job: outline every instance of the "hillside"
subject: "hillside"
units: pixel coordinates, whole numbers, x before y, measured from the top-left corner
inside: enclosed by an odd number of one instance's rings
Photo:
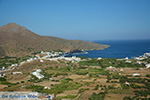
[[[6,25],[0,27],[0,51],[2,51],[0,54],[0,56],[4,55],[11,56],[23,56],[29,54],[33,53],[31,52],[36,52],[42,50],[48,51],[53,50],[58,50],[58,49],[66,51],[66,52],[71,50],[78,49],[91,50],[93,49],[98,50],[102,50],[109,47],[110,46],[106,45],[97,44],[89,42],[85,42],[81,40],[68,40],[55,37],[47,36],[41,36],[34,33],[26,28],[22,26],[20,26],[14,23],[10,23]]]

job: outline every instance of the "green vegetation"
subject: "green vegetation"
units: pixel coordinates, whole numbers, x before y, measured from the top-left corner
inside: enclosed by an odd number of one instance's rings
[[[133,84],[130,84],[131,87],[135,89],[138,89],[145,88],[145,86],[141,86],[131,83]]]
[[[93,93],[89,99],[90,100],[104,100],[105,98],[105,94],[108,92],[104,91],[106,92],[99,92],[98,94],[94,93]]]
[[[46,93],[55,93],[56,94],[61,93],[66,90],[70,90],[77,89],[83,85],[77,82],[74,82],[73,79],[67,78],[62,80],[61,79],[61,84],[57,84],[52,87],[48,92],[48,90],[44,90],[43,87],[32,85],[34,86],[30,86],[26,88],[29,89],[33,89],[34,91]],[[34,80],[31,81],[33,82],[39,82],[43,80],[34,79]]]
[[[58,84],[57,86],[57,84],[52,87],[53,90],[62,90],[62,91],[66,90],[70,90],[77,89],[82,86],[82,84],[75,82],[71,81],[73,82],[68,82],[68,80],[63,80],[62,79],[61,84]]]
[[[40,52],[42,51],[37,51],[39,52],[30,53],[34,55],[42,53]]]
[[[68,74],[63,72],[63,73],[58,72],[53,76],[56,77],[61,75],[65,76],[63,75],[68,75]]]
[[[71,72],[72,71],[72,67],[71,66],[68,66],[64,67],[60,67],[58,70],[62,72]]]
[[[144,61],[148,63],[150,63],[150,57],[149,57],[146,59],[141,60]]]
[[[21,81],[21,83],[24,83],[24,81]]]
[[[84,56],[79,57],[82,59],[88,59],[88,57]]]
[[[44,89],[44,86],[36,85],[30,85],[25,88],[27,89],[32,89],[32,91],[42,93],[55,93],[56,94],[64,92],[61,90],[56,90],[50,89],[50,90],[48,89]]]
[[[10,86],[15,84],[13,83],[8,82],[5,78],[0,78],[0,83],[5,85],[9,85]]]
[[[51,76],[55,73],[52,73],[50,74],[43,70],[41,71],[43,72],[39,72],[43,75],[44,75],[44,78],[40,79],[39,79],[35,76],[31,74],[31,76],[30,80],[27,81],[38,83],[41,82],[45,80],[50,80],[48,79],[52,77]]]
[[[44,75],[44,78],[41,80],[49,80],[49,78],[51,78],[54,73],[48,74],[50,73],[48,73],[44,70],[41,71],[43,72],[39,72],[43,75]]]
[[[69,83],[69,81],[73,81],[73,79],[69,78],[64,79],[67,80]]]
[[[150,81],[149,79],[145,78],[129,78],[126,76],[121,76],[120,78],[120,82],[123,83],[127,82],[125,81],[132,83],[134,82],[139,83],[147,83],[147,81]]]
[[[28,79],[28,81],[36,83],[42,82],[43,80],[44,79],[39,79],[35,76],[31,74],[31,77],[29,81]]]
[[[102,66],[100,67],[105,68],[111,66],[118,68],[123,67],[137,68],[144,67],[144,66],[142,63],[141,65],[136,63],[136,59],[135,61],[133,58],[131,63],[125,62],[125,60],[118,61],[114,58],[104,58],[100,60],[98,60],[94,58],[86,61],[83,61],[79,62],[79,65],[96,66]]]
[[[87,75],[89,73],[86,71],[79,71],[77,72],[76,73],[76,74],[81,75]]]
[[[88,71],[92,73],[94,74],[92,75],[96,74],[94,75],[109,75],[109,72],[104,69],[100,68],[88,68]]]
[[[81,93],[87,90],[89,90],[89,88],[82,88],[80,89],[79,89],[78,93]]]
[[[100,85],[96,85],[94,89],[94,90],[98,90],[99,86]]]
[[[145,76],[150,78],[150,74],[148,74]]]
[[[4,78],[0,78],[0,81],[6,81],[6,79]]]
[[[91,100],[104,100],[105,96],[113,99],[116,97],[106,95],[106,93],[118,95],[120,94],[125,96],[122,96],[123,100],[145,100],[149,99],[150,93],[150,76],[149,72],[147,72],[143,74],[142,73],[140,77],[133,77],[132,74],[135,70],[138,73],[143,65],[140,65],[136,66],[136,62],[132,59],[132,63],[128,63],[124,61],[126,60],[118,61],[113,58],[103,58],[100,60],[95,59],[83,58],[85,60],[78,63],[73,63],[69,61],[67,61],[61,60],[61,63],[53,62],[49,63],[45,62],[42,66],[37,65],[34,65],[33,72],[36,68],[35,67],[42,69],[43,70],[39,73],[45,76],[43,77],[45,78],[39,79],[33,75],[28,72],[23,72],[27,75],[31,75],[30,80],[26,81],[22,81],[22,80],[15,83],[11,83],[9,82],[4,78],[0,78],[0,83],[8,86],[3,88],[3,89],[8,91],[9,90],[14,90],[18,88],[30,89],[30,90],[42,93],[52,93],[59,94],[64,92],[65,94],[69,90],[77,92],[76,94],[70,94],[66,96],[62,96],[56,97],[57,100],[66,99],[74,99],[78,96],[80,96],[76,99],[85,98]],[[104,68],[108,67],[113,65],[115,67],[120,66],[117,70],[113,71],[110,71],[108,70]],[[39,86],[45,82],[47,82],[48,83],[45,83],[50,85],[50,89],[44,89],[44,86]],[[128,68],[124,68],[124,71],[119,71],[118,69],[123,66],[128,67],[131,65],[133,65],[131,70]],[[86,92],[90,92],[92,91],[102,91],[97,94],[98,93],[93,93],[89,98],[89,94],[86,95]],[[14,59],[20,61],[23,59],[21,58],[10,58],[14,60]],[[6,57],[7,61],[9,59],[10,61],[9,57]],[[26,87],[21,87],[21,85],[23,85]],[[32,85],[35,84],[38,83],[38,85]],[[128,82],[128,84],[124,83]],[[9,76],[8,79],[10,78]],[[131,96],[126,96],[129,95]]]
[[[98,63],[97,59],[93,58],[93,59],[85,61],[83,61],[79,62],[79,65],[83,65],[94,66],[100,66],[99,61]]]
[[[8,85],[14,85],[14,84],[7,81],[1,81],[1,84]]]
[[[135,95],[136,96],[132,97],[127,96],[129,97],[126,96],[122,99],[124,100],[149,100],[150,98],[146,98],[148,97],[149,94],[150,96],[150,91],[148,90],[136,90],[134,91]]]
[[[120,89],[116,90],[111,90],[110,93],[119,94],[130,94],[134,91],[132,91],[128,89]]]
[[[59,96],[55,99],[57,100],[68,99],[74,99],[78,96],[76,95],[69,95],[65,96]]]
[[[5,67],[6,68],[12,64],[19,64],[21,62],[25,61],[32,56],[28,56],[28,55],[24,57],[12,57],[6,56],[2,58],[0,58],[0,68]]]
[[[32,85],[25,88],[28,89],[32,89],[34,91],[38,92],[42,92],[42,91],[44,87],[44,86]]]
[[[69,79],[65,79],[61,81],[61,84],[54,85],[50,90],[48,89],[43,89],[44,87],[43,86],[31,85],[33,86],[29,86],[25,89],[33,89],[33,91],[36,91],[42,93],[53,93],[57,94],[61,93],[66,90],[72,90],[77,89],[82,86],[82,84],[75,82],[74,83],[71,79],[67,80]]]

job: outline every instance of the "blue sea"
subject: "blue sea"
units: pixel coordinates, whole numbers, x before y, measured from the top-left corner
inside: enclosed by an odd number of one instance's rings
[[[88,51],[87,50],[88,54],[77,55],[79,56],[77,57],[84,56],[91,58],[105,57],[108,58],[123,58],[128,57],[130,58],[137,57],[144,54],[144,53],[149,52],[150,52],[150,40],[106,40],[108,41],[104,40],[106,41],[94,41],[94,43],[102,44],[106,44],[111,46],[110,47],[103,50],[95,50]]]

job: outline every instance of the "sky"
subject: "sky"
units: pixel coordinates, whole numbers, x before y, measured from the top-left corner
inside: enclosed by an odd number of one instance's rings
[[[40,35],[49,36],[53,36],[67,39],[89,40],[91,41],[96,40],[115,40],[138,39],[150,39],[150,0],[0,0],[0,26],[10,23],[15,23],[25,27],[34,32]]]

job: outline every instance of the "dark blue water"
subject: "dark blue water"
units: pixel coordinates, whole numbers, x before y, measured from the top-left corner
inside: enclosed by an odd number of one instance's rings
[[[110,45],[110,47],[106,49],[102,50],[96,50],[88,51],[87,50],[88,54],[80,55],[77,56],[86,56],[90,58],[106,57],[107,58],[121,58],[130,57],[128,58],[136,57],[142,55],[147,52],[150,52],[150,40],[112,40],[110,41],[96,41],[93,43],[105,44]]]

